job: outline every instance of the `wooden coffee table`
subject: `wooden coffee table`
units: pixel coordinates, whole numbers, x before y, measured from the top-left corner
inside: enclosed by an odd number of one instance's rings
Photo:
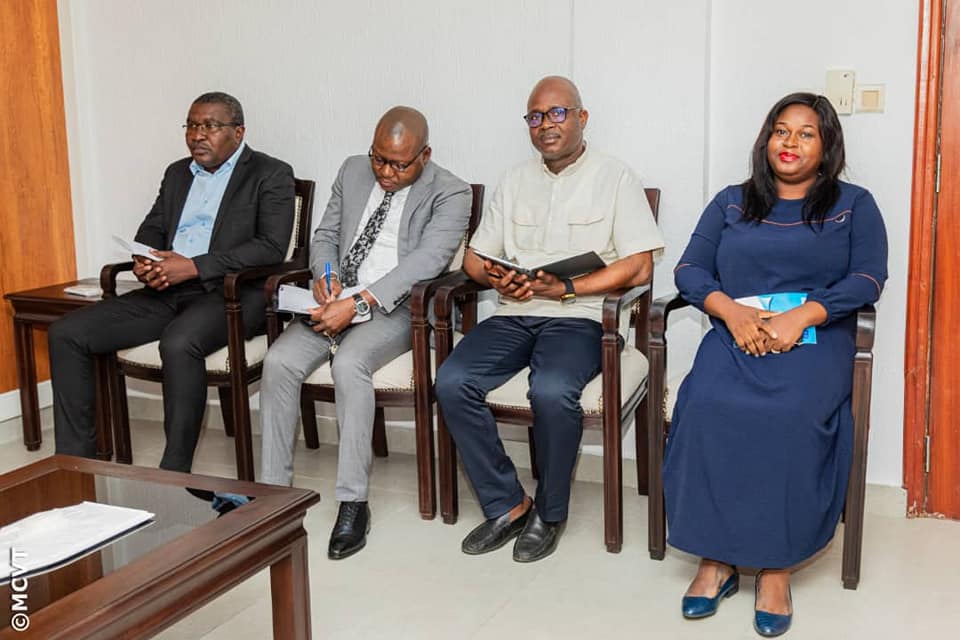
[[[79,640],[89,638],[150,638],[266,567],[270,567],[274,639],[311,639],[307,536],[302,524],[307,509],[321,500],[313,491],[165,471],[57,455],[0,475],[0,526],[50,508],[68,506],[86,500],[148,510],[157,515],[153,524],[51,573],[29,577],[25,600],[30,627],[25,632],[10,626],[13,616],[11,584],[0,587],[0,598],[4,611],[0,618],[0,640],[31,638]],[[218,518],[208,503],[189,494],[184,487],[251,496],[254,500]],[[16,626],[23,626],[22,614]]]

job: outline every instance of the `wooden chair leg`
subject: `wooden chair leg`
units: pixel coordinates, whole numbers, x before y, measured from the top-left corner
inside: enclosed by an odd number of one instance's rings
[[[634,418],[634,430],[636,449],[637,490],[639,495],[649,495],[649,447],[647,413],[647,398],[646,395],[635,411]]]
[[[650,344],[648,356],[649,361],[648,392],[646,406],[647,413],[648,469],[648,549],[651,559],[661,560],[665,557],[666,537],[665,508],[663,491],[662,470],[664,447],[669,425],[664,419],[663,406],[665,395],[666,357],[666,346]]]
[[[250,481],[255,481],[255,476],[252,446],[252,433],[248,391],[245,376],[243,376],[241,385],[234,387],[232,391],[234,428],[234,437],[237,463],[238,479]]]
[[[319,448],[319,438],[318,433],[315,403],[313,397],[308,394],[302,392],[300,397],[301,419],[306,448],[315,450]]]
[[[614,411],[612,415],[604,414],[603,445],[604,501],[604,534],[605,544],[608,552],[617,553],[621,552],[623,535],[622,492],[622,454],[621,431],[619,423],[619,411]]]
[[[434,520],[437,509],[436,489],[436,480],[435,451],[433,429],[433,402],[418,395],[416,400],[415,417],[416,455],[417,464],[419,509],[422,520]]]
[[[113,437],[112,433],[113,415],[112,409],[113,405],[112,398],[114,390],[110,376],[109,361],[113,359],[112,355],[101,356],[95,357],[95,397],[94,418],[97,448],[97,459],[109,461],[113,458]]]
[[[112,360],[110,365],[111,373],[110,377],[112,386],[111,396],[113,420],[114,438],[116,449],[116,462],[126,464],[132,464],[132,450],[127,393],[124,375],[119,370],[116,360]]]
[[[843,586],[847,589],[856,589],[859,583],[862,547],[868,439],[870,415],[870,401],[872,377],[872,353],[858,353],[855,360],[852,399],[852,410],[854,421],[854,437],[851,468],[848,482],[844,515],[844,530],[842,572]]]
[[[373,449],[375,457],[388,457],[388,449],[386,432],[385,427],[385,422],[384,409],[381,407],[377,407],[375,413],[372,442]]]
[[[438,424],[437,437],[439,476],[438,480],[442,520],[447,524],[456,524],[458,517],[458,491],[456,450],[455,445],[446,427],[442,414],[437,412]]]
[[[536,454],[536,447],[533,429],[531,425],[528,429],[528,445],[530,464],[531,472],[534,479],[539,480],[539,475]]]
[[[229,437],[234,437],[235,433],[235,421],[233,409],[233,400],[231,386],[218,386],[218,391],[221,409],[222,419],[225,433]]]

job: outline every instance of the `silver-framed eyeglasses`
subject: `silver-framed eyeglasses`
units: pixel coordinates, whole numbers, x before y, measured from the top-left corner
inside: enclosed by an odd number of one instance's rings
[[[569,107],[556,106],[549,108],[546,112],[540,111],[531,111],[522,117],[530,128],[536,128],[542,125],[545,116],[551,122],[557,124],[564,122],[567,118],[568,112],[580,109],[582,107],[573,106]]]
[[[201,132],[207,134],[219,132],[221,130],[226,127],[236,127],[241,125],[238,123],[223,123],[215,121],[197,122],[189,121],[181,126],[187,132],[193,133],[196,132]]]
[[[386,165],[398,173],[403,173],[412,165],[429,146],[427,142],[409,161],[403,162],[393,160],[389,160],[375,153],[372,147],[368,150],[368,156],[375,167],[379,169]]]

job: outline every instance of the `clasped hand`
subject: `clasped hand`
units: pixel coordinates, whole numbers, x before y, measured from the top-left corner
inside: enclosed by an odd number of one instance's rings
[[[315,300],[320,304],[310,310],[310,324],[313,331],[332,337],[337,335],[350,325],[356,313],[354,302],[351,298],[341,300],[337,299],[343,289],[338,279],[333,277],[328,291],[326,278],[319,278],[314,282],[313,293]]]
[[[566,291],[562,281],[553,274],[541,270],[536,273],[536,277],[532,278],[524,274],[519,274],[513,270],[508,270],[485,259],[484,267],[491,285],[500,295],[523,301],[535,296],[558,299]]]
[[[805,328],[802,317],[793,311],[778,313],[764,311],[744,305],[737,304],[734,311],[728,314],[724,320],[738,347],[746,353],[756,356],[761,356],[771,353],[777,354],[790,351],[798,342]]]
[[[155,251],[154,255],[160,257],[163,261],[155,261],[142,256],[134,256],[133,272],[137,279],[153,289],[160,291],[169,287],[197,277],[198,272],[193,260],[173,251]]]

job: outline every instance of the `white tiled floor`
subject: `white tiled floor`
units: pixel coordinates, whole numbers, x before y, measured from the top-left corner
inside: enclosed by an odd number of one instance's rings
[[[299,446],[296,485],[317,490],[324,500],[308,514],[305,525],[309,533],[312,616],[315,638],[691,638],[757,638],[751,627],[753,577],[744,577],[740,593],[724,603],[715,617],[693,623],[681,619],[678,602],[695,568],[697,559],[671,550],[663,562],[650,561],[646,549],[646,500],[629,490],[625,496],[625,543],[621,554],[607,554],[601,539],[602,486],[585,482],[575,483],[568,527],[556,554],[531,566],[512,563],[509,546],[488,556],[468,557],[459,552],[460,540],[482,517],[467,486],[461,484],[461,518],[455,527],[421,520],[417,512],[414,458],[396,454],[376,461],[371,500],[373,527],[366,550],[342,562],[326,560],[326,541],[337,511],[333,498],[337,449],[329,445],[310,452]],[[821,556],[794,575],[793,588],[796,616],[790,639],[955,638],[960,624],[960,522],[905,519],[903,493],[893,488],[869,487],[861,584],[857,591],[843,590],[840,578],[841,546],[839,536]],[[269,580],[265,571],[159,635],[165,640],[259,640],[271,636]],[[202,437],[195,472],[230,477],[234,474],[233,443],[213,429]],[[135,463],[156,466],[162,451],[162,429],[158,423],[142,422],[133,425]],[[28,454],[18,441],[0,446],[0,472],[11,469],[52,453],[52,433],[47,430],[42,450]],[[530,491],[534,485],[529,476],[522,478]]]

